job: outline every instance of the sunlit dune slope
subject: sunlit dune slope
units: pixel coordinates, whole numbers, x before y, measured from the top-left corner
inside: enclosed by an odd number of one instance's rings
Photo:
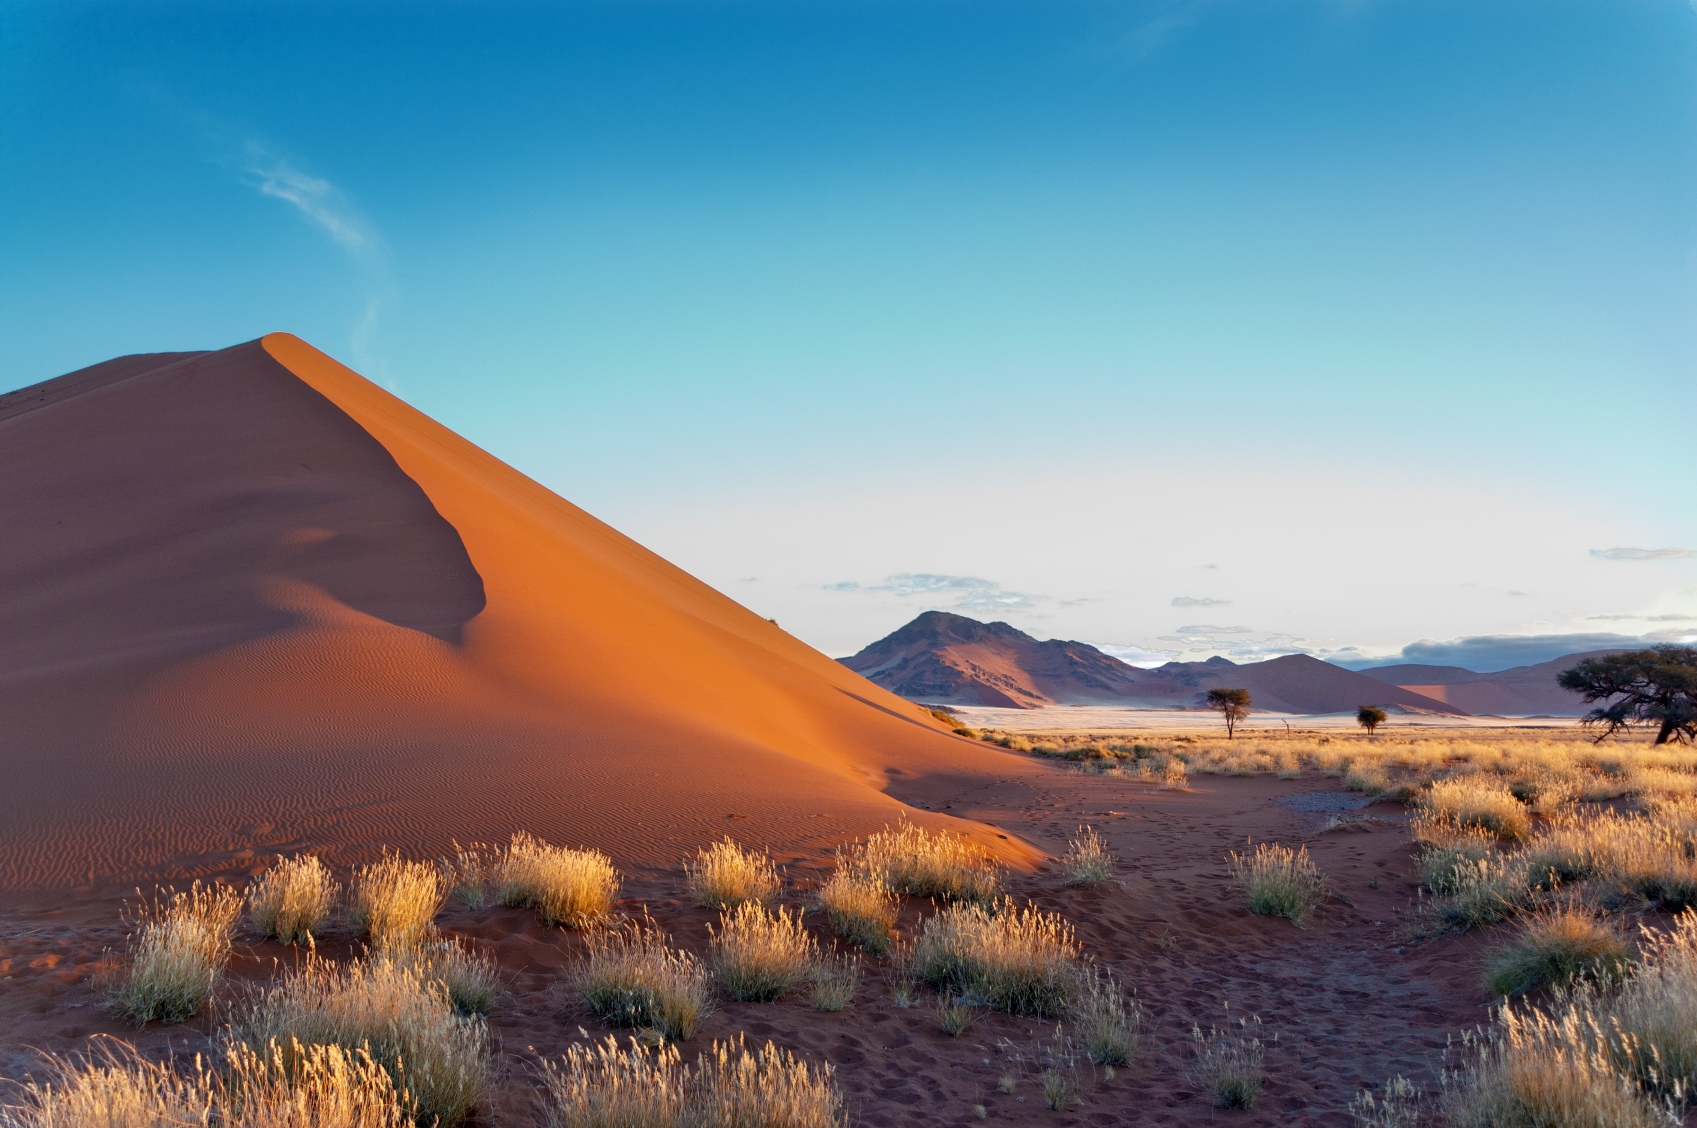
[[[0,555],[0,756],[10,786],[0,790],[0,884],[16,888],[232,870],[274,850],[317,849],[348,862],[390,842],[420,853],[521,828],[607,849],[627,865],[670,865],[687,846],[723,832],[801,852],[878,827],[906,812],[881,789],[894,779],[1008,768],[998,753],[951,736],[926,713],[833,662],[293,337],[280,334],[220,352],[126,357],[0,398],[0,519],[9,531]],[[1018,844],[968,826],[1007,852]]]

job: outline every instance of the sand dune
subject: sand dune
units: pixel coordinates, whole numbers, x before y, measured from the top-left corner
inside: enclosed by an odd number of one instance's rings
[[[0,502],[8,536],[0,564],[0,722],[9,787],[0,798],[0,885],[49,886],[230,870],[277,849],[315,848],[346,862],[392,840],[417,851],[521,828],[610,849],[624,865],[671,865],[686,845],[724,831],[799,848],[869,831],[907,811],[883,790],[893,780],[978,771],[998,755],[949,735],[924,711],[852,673],[578,509],[299,340],[280,334],[216,353],[126,357],[0,398],[0,466],[11,486]],[[986,829],[964,824],[1008,852],[1022,848]]]

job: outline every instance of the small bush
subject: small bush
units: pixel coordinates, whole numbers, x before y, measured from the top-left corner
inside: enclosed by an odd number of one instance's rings
[[[774,1002],[804,979],[815,958],[816,945],[803,927],[799,914],[792,915],[784,907],[773,913],[757,902],[747,902],[721,913],[719,928],[713,931],[708,960],[721,987],[736,1001]]]
[[[610,916],[619,888],[619,877],[609,857],[601,852],[553,846],[522,832],[515,835],[495,863],[496,899],[501,905],[536,908],[545,924],[582,928],[594,927]]]
[[[1142,1010],[1135,997],[1124,993],[1111,973],[1098,968],[1090,968],[1079,975],[1078,988],[1071,1015],[1074,1035],[1081,1049],[1093,1064],[1104,1066],[1127,1066],[1135,1059],[1140,1045],[1142,1022]]]
[[[1398,1074],[1385,1083],[1381,1095],[1376,1098],[1370,1089],[1364,1090],[1351,1102],[1350,1111],[1356,1128],[1419,1128],[1421,1121],[1421,1094],[1415,1084]]]
[[[560,1061],[543,1064],[544,1122],[548,1128],[846,1128],[846,1114],[829,1065],[813,1067],[769,1043],[753,1054],[741,1039],[715,1045],[691,1066],[683,1063],[675,1047],[663,1046],[649,1052],[633,1041],[623,1049],[611,1037],[598,1046],[572,1046]]]
[[[982,847],[958,835],[931,832],[911,823],[902,823],[899,827],[875,833],[854,853],[855,863],[867,873],[876,876],[891,892],[958,901],[986,903],[994,900],[1000,887],[1001,873],[992,856]]]
[[[590,936],[586,940],[587,958],[577,975],[577,987],[586,1004],[599,1015],[619,1025],[655,1030],[670,1040],[688,1040],[711,1009],[711,994],[706,971],[692,954],[669,947],[665,935],[648,924]]]
[[[744,850],[728,837],[698,852],[697,858],[685,864],[690,894],[696,904],[708,907],[731,907],[748,901],[771,902],[779,892],[781,882],[770,856]]]
[[[1433,817],[1463,826],[1476,826],[1506,840],[1516,840],[1524,837],[1530,829],[1530,817],[1525,806],[1504,785],[1476,776],[1463,777],[1435,782],[1422,798],[1423,805]]]
[[[1253,1107],[1264,1081],[1264,1064],[1265,1048],[1260,1038],[1261,1022],[1257,1016],[1239,1019],[1235,1028],[1229,1024],[1224,1030],[1210,1029],[1205,1035],[1199,1025],[1192,1025],[1193,1058],[1191,1074],[1194,1083],[1212,1095],[1216,1107],[1232,1109],[1248,1109]]]
[[[411,1111],[422,1126],[436,1121],[444,1128],[462,1123],[481,1101],[493,1078],[488,1033],[482,1020],[457,1015],[445,987],[406,965],[383,956],[342,966],[314,958],[257,992],[232,1026],[232,1039],[252,1047],[339,1046],[347,1050],[364,1050],[389,1073],[397,1089],[405,1093]]]
[[[1542,912],[1527,918],[1517,941],[1492,953],[1487,962],[1487,983],[1499,995],[1519,995],[1539,986],[1565,987],[1580,978],[1612,982],[1623,976],[1630,957],[1628,945],[1616,927],[1575,904]]]
[[[317,856],[305,855],[291,858],[278,858],[272,867],[250,884],[247,895],[249,917],[261,934],[288,944],[310,941],[321,930],[334,909],[341,888]]]
[[[1010,900],[995,905],[995,912],[970,904],[951,905],[926,920],[914,949],[914,973],[937,989],[965,997],[968,1001],[1019,1014],[1050,1018],[1064,1017],[1070,1010],[1077,991],[1077,966],[1080,950],[1071,926],[1059,916],[1029,906],[1015,910]]]
[[[242,911],[243,896],[225,886],[204,886],[196,882],[188,893],[176,892],[137,908],[124,962],[106,986],[107,998],[119,1014],[137,1024],[155,1020],[174,1023],[184,1021],[205,1009],[229,961],[232,931]]]
[[[1081,827],[1077,836],[1069,842],[1069,850],[1062,860],[1069,884],[1096,884],[1112,880],[1116,866],[1116,859],[1098,833],[1092,827]]]
[[[858,986],[860,974],[859,962],[851,956],[833,956],[817,959],[808,971],[809,1001],[816,1010],[828,1012],[842,1011],[851,1003]]]
[[[446,899],[446,883],[440,871],[432,865],[405,860],[392,853],[386,853],[381,860],[359,870],[352,881],[351,912],[356,929],[367,936],[374,948],[400,950],[419,947],[432,935],[434,919]]]
[[[1278,844],[1260,843],[1252,856],[1246,858],[1234,852],[1229,857],[1229,864],[1234,881],[1247,896],[1249,908],[1254,914],[1285,916],[1300,927],[1328,895],[1324,879],[1310,859],[1304,845],[1295,851]]]
[[[836,935],[846,942],[878,955],[888,952],[899,911],[899,901],[878,878],[847,859],[840,859],[835,871],[819,890],[818,899]]]

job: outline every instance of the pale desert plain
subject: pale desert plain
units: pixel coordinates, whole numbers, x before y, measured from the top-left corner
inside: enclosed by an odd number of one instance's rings
[[[1094,707],[936,712],[881,689],[541,487],[295,337],[278,334],[218,352],[125,357],[0,398],[0,519],[11,532],[0,566],[0,710],[6,782],[0,797],[0,1073],[13,1082],[52,1077],[46,1061],[122,1038],[150,1060],[216,1060],[252,993],[310,960],[358,961],[367,943],[341,903],[302,947],[262,937],[246,914],[234,924],[229,970],[184,1022],[129,1022],[110,1005],[142,901],[198,881],[240,891],[286,856],[318,856],[341,885],[389,852],[431,866],[475,842],[496,851],[517,832],[609,858],[620,879],[611,913],[586,927],[548,926],[529,908],[447,898],[433,927],[493,960],[500,986],[485,1019],[489,1076],[464,1123],[575,1125],[543,1105],[541,1063],[634,1031],[609,1024],[585,1003],[577,979],[596,934],[647,918],[680,949],[709,962],[722,911],[691,897],[684,864],[722,838],[775,860],[783,882],[772,903],[798,912],[815,946],[858,968],[858,986],[841,1010],[817,1010],[800,984],[769,1003],[717,997],[681,1049],[686,1061],[718,1039],[773,1044],[826,1075],[841,1101],[826,1119],[736,1121],[751,1124],[1168,1124],[1659,1123],[1683,1115],[1671,1062],[1654,1080],[1587,1058],[1589,1097],[1615,1119],[1469,1119],[1461,1092],[1482,1051],[1454,1044],[1472,1030],[1509,1055],[1486,962],[1542,913],[1580,908],[1634,946],[1643,927],[1667,934],[1697,890],[1692,857],[1697,758],[1630,733],[1597,746],[1572,720],[1395,715],[1370,736],[1352,718],[1257,715],[1228,743],[1214,713]],[[1057,915],[1076,938],[1070,965],[1110,972],[1136,1045],[1121,1061],[1092,1061],[1066,1005],[1028,1014],[914,978],[900,957],[949,906],[943,898],[901,896],[893,957],[850,947],[817,902],[820,887],[859,841],[902,824],[966,842],[1015,908]],[[1232,861],[1265,843],[1303,850],[1325,889],[1298,918],[1254,910]],[[1195,1039],[1257,1022],[1258,1088],[1248,1108],[1226,1108]],[[1612,863],[1594,830],[1600,819],[1653,827],[1660,860]],[[1088,827],[1106,844],[1112,871],[1083,882],[1063,861]],[[1537,846],[1561,834],[1587,864],[1542,880]],[[1361,1104],[1401,1078],[1398,1120]],[[1560,1007],[1547,985],[1532,984],[1513,1006]],[[945,1031],[938,1004],[964,1007],[964,1029]],[[14,1087],[15,1123],[38,1124]]]

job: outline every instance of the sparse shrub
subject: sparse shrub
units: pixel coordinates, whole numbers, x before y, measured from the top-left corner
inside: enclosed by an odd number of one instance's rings
[[[872,834],[853,854],[854,860],[865,872],[876,876],[891,892],[959,901],[986,903],[994,900],[1000,885],[1000,871],[992,856],[982,847],[959,835],[930,831],[906,821],[897,827]]]
[[[936,1015],[939,1026],[952,1037],[957,1037],[975,1022],[979,1013],[978,1009],[965,1001],[952,997],[948,992],[938,996]]]
[[[1260,843],[1252,856],[1244,857],[1234,852],[1229,855],[1229,864],[1234,881],[1247,896],[1248,906],[1254,914],[1285,916],[1300,927],[1328,895],[1324,879],[1308,856],[1305,845],[1294,851],[1280,844]]]
[[[1474,775],[1435,782],[1422,798],[1425,808],[1434,818],[1448,821],[1460,826],[1477,826],[1505,840],[1516,840],[1524,837],[1530,829],[1530,817],[1525,807],[1507,788],[1491,780]]]
[[[273,937],[286,944],[295,944],[311,940],[323,927],[334,909],[340,888],[319,858],[310,854],[291,858],[279,857],[270,869],[250,883],[247,894],[248,913],[254,925],[264,936]]]
[[[400,950],[419,947],[431,936],[435,917],[446,898],[446,882],[436,866],[406,860],[387,851],[380,861],[364,867],[355,874],[351,892],[351,913],[356,929],[368,936],[374,948]]]
[[[577,987],[586,1004],[596,1013],[617,1025],[655,1030],[670,1040],[688,1040],[711,1009],[711,993],[706,971],[693,954],[669,947],[666,936],[649,923],[586,937],[587,958],[577,974]]]
[[[137,907],[124,962],[105,986],[108,999],[119,1014],[138,1025],[150,1021],[183,1022],[206,1007],[229,961],[232,931],[242,911],[243,897],[226,886],[203,886],[197,881],[188,892],[174,892]]]
[[[1264,1081],[1265,1047],[1260,1038],[1261,1024],[1258,1015],[1237,1020],[1235,1028],[1228,1022],[1226,1029],[1211,1028],[1205,1035],[1199,1025],[1192,1025],[1193,1059],[1191,1073],[1193,1082],[1212,1095],[1216,1106],[1231,1109],[1248,1109],[1253,1107]]]
[[[890,947],[893,929],[899,913],[899,900],[885,886],[881,880],[850,859],[840,859],[832,875],[820,888],[818,898],[838,938],[878,955],[886,953]]]
[[[979,905],[953,904],[926,920],[914,949],[914,974],[940,991],[951,992],[977,1003],[1018,1014],[1055,1018],[1068,1014],[1077,990],[1077,963],[1081,951],[1071,926],[1061,916],[1028,906],[1017,909],[1007,900],[988,911]]]
[[[808,971],[809,1001],[815,1010],[830,1012],[842,1011],[850,1004],[858,986],[860,974],[859,962],[853,956],[833,955],[816,959]]]
[[[1350,1109],[1356,1128],[1418,1128],[1421,1122],[1421,1094],[1415,1084],[1398,1074],[1385,1083],[1381,1095],[1376,1098],[1370,1089],[1364,1090],[1351,1102]]]
[[[815,958],[815,944],[802,925],[800,914],[793,914],[781,906],[774,914],[758,902],[750,901],[721,913],[719,927],[713,931],[708,960],[721,987],[736,1001],[773,1002],[802,981]]]
[[[1074,1034],[1082,1050],[1092,1063],[1101,1066],[1126,1066],[1135,1059],[1140,1045],[1142,1022],[1142,1010],[1136,998],[1123,992],[1111,972],[1091,966],[1080,974],[1072,1012]]]
[[[1565,987],[1579,978],[1611,982],[1621,978],[1629,961],[1629,948],[1616,927],[1575,903],[1541,912],[1526,918],[1517,941],[1492,953],[1487,961],[1487,981],[1492,991],[1502,995],[1518,995],[1539,986]]]
[[[846,1128],[846,1114],[829,1065],[811,1066],[769,1042],[751,1054],[742,1039],[716,1044],[692,1065],[684,1065],[675,1047],[664,1045],[650,1052],[634,1041],[623,1049],[610,1037],[599,1046],[572,1046],[559,1062],[544,1063],[541,1074],[545,1092],[544,1121],[548,1128]]]
[[[1466,1034],[1449,1055],[1453,1060],[1443,1074],[1444,1111],[1454,1128],[1593,1128],[1650,1128],[1668,1123],[1631,1080],[1613,1065],[1601,1028],[1584,1008],[1568,1006],[1555,1015],[1503,1006],[1490,1030]]]
[[[451,1128],[465,1120],[482,1099],[493,1077],[487,1029],[481,1019],[458,1016],[443,984],[426,978],[417,968],[380,956],[341,966],[314,958],[258,991],[233,1024],[232,1038],[255,1048],[336,1045],[348,1050],[365,1049],[390,1075],[419,1124]]]
[[[696,904],[708,907],[730,907],[749,901],[768,903],[777,895],[781,883],[775,866],[769,856],[744,850],[729,837],[699,851],[695,859],[684,863],[690,892]]]
[[[1095,884],[1113,880],[1116,864],[1116,859],[1098,833],[1092,827],[1081,827],[1077,836],[1070,841],[1068,852],[1063,858],[1063,864],[1070,884]]]
[[[518,832],[493,865],[497,901],[503,905],[536,908],[545,924],[587,929],[604,921],[611,913],[619,886],[619,877],[608,856],[596,850],[578,850],[550,845],[531,835]]]

